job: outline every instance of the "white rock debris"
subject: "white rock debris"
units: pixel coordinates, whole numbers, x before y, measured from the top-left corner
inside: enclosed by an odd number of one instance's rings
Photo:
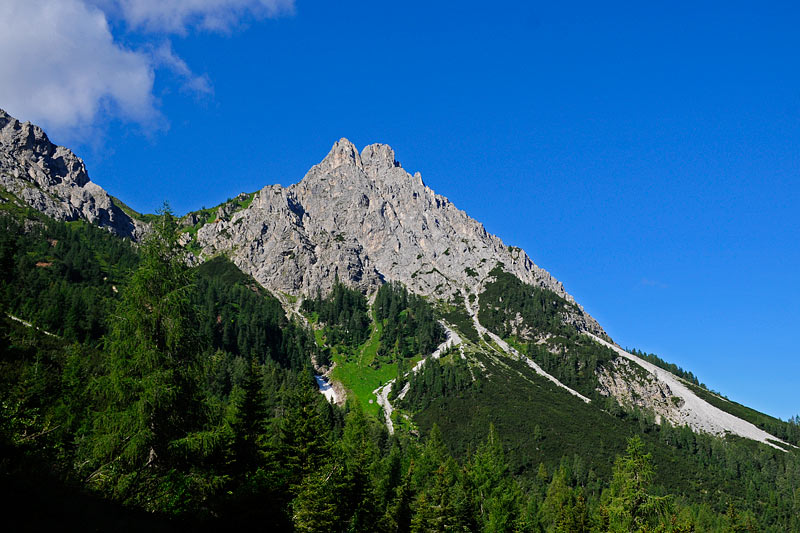
[[[680,399],[679,405],[673,405],[670,412],[662,413],[675,426],[687,425],[694,430],[720,436],[729,433],[764,443],[777,449],[784,450],[773,442],[780,442],[787,446],[788,444],[757,427],[753,424],[715,407],[698,396],[679,378],[673,374],[649,362],[635,356],[595,335],[587,333],[593,340],[613,350],[621,356],[639,365],[652,375],[659,381],[667,386],[672,395]]]
[[[478,320],[479,298],[477,294],[473,294],[474,298],[474,304],[469,305],[469,294],[464,294],[465,305],[476,329],[481,336],[487,336],[502,350],[516,359],[523,361],[538,374],[544,377],[559,387],[563,389],[587,403],[592,401],[573,389],[563,384],[556,378],[548,373],[532,360],[511,346],[497,335],[485,328]]]
[[[428,358],[424,358],[417,363],[407,375],[418,372],[429,358],[438,359],[444,353],[452,347],[461,345],[462,341],[459,335],[445,324],[440,322],[445,331],[446,338]],[[373,391],[376,395],[378,404],[383,408],[387,428],[390,434],[394,433],[393,423],[391,417],[394,410],[388,398],[396,379],[392,379],[383,386],[378,388]],[[407,393],[410,385],[407,381],[404,387],[398,396],[398,399],[403,399]]]

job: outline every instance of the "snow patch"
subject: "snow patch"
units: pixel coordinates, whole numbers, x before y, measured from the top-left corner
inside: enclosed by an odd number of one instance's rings
[[[320,393],[324,395],[329,402],[338,403],[339,399],[338,395],[331,384],[327,377],[323,375],[319,375],[315,374],[314,377],[318,385]]]

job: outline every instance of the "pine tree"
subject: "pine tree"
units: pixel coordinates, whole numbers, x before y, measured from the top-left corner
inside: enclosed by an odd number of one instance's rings
[[[342,496],[345,516],[350,522],[349,531],[371,531],[378,518],[378,511],[375,507],[376,496],[375,489],[379,452],[369,433],[369,421],[357,402],[347,416],[343,434],[336,451],[343,466],[343,492]]]
[[[396,533],[406,533],[410,531],[412,518],[412,502],[413,498],[412,483],[412,476],[414,469],[414,462],[412,459],[408,470],[401,483],[396,489],[395,496],[388,506],[385,514],[382,520],[383,529],[389,532]]]
[[[645,452],[644,444],[637,434],[629,440],[625,455],[617,458],[614,467],[611,485],[604,497],[609,523],[609,530],[616,532],[641,532],[648,531],[660,522],[665,513],[667,502],[667,498],[653,496],[648,492],[654,473],[650,454]]]
[[[292,520],[295,531],[306,533],[318,532],[323,531],[333,533],[346,530],[341,512],[341,494],[336,482],[337,478],[341,475],[340,466],[334,463],[325,465],[317,471],[309,473],[298,488],[298,493],[291,504]]]
[[[235,402],[236,412],[232,427],[234,435],[233,449],[236,466],[236,470],[241,473],[251,470],[262,462],[262,452],[264,445],[265,431],[267,415],[265,404],[266,400],[263,388],[261,368],[256,361],[252,360],[244,376]]]
[[[459,469],[457,463],[448,455],[442,464],[434,471],[427,487],[419,495],[414,503],[411,527],[411,532],[429,532],[450,531],[461,532],[474,531],[478,529],[477,525],[472,521],[471,503],[459,475]]]
[[[319,408],[321,396],[309,387],[300,386],[290,392],[285,412],[278,425],[277,440],[270,451],[271,460],[284,485],[291,493],[295,493],[306,475],[320,467],[329,453],[329,444],[326,439],[328,431]]]
[[[492,423],[486,442],[481,445],[470,462],[468,469],[468,476],[479,518],[484,531],[510,531],[518,517],[520,493],[513,479],[509,477],[508,467],[500,439]]]
[[[167,204],[142,247],[140,264],[123,290],[104,345],[107,373],[93,385],[101,401],[94,423],[88,462],[97,468],[89,478],[102,484],[117,483],[115,491],[121,498],[136,488],[135,478],[143,471],[166,471],[186,458],[189,433],[201,429],[203,419],[197,380],[199,345],[195,332],[196,318],[188,296],[193,281],[177,242],[175,222]]]

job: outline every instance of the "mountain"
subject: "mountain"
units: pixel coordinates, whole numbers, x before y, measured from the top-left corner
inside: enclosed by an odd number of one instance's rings
[[[125,213],[102,188],[90,181],[83,162],[70,149],[52,144],[42,129],[28,122],[21,123],[0,108],[0,183],[6,194],[10,194],[35,209],[58,220],[71,221],[82,219],[109,229],[118,235],[135,239],[142,235],[144,224]]]
[[[435,298],[446,298],[485,277],[498,263],[526,283],[551,290],[571,303],[575,301],[550,274],[533,263],[524,251],[508,246],[444,197],[425,186],[419,174],[411,175],[403,169],[389,146],[378,144],[367,146],[360,154],[349,140],[340,139],[322,162],[312,168],[300,182],[287,188],[269,185],[257,193],[247,208],[229,215],[221,208],[218,218],[198,231],[197,238],[204,255],[228,253],[235,263],[272,291],[308,295],[319,289],[327,293],[337,275],[345,283],[370,292],[386,280],[401,282],[414,292]],[[602,336],[602,330],[593,318],[580,310],[569,317],[582,329]]]
[[[0,115],[0,455],[0,481],[13,483],[18,503],[74,500],[72,520],[83,523],[85,507],[97,509],[98,529],[109,529],[116,513],[109,501],[146,513],[132,519],[144,523],[165,515],[215,520],[278,524],[276,530],[417,531],[435,519],[471,531],[630,530],[626,475],[638,478],[636,501],[648,501],[646,524],[667,531],[753,529],[784,531],[799,529],[796,494],[800,487],[800,423],[772,418],[706,389],[695,376],[650,354],[622,350],[562,285],[518,248],[510,247],[402,168],[391,148],[377,143],[359,151],[344,138],[294,186],[270,186],[179,217],[138,214],[91,182],[80,159],[66,148],[54,146],[39,127]]]
[[[336,142],[324,160],[310,169],[300,182],[285,188],[277,185],[267,186],[253,195],[247,207],[236,210],[226,204],[196,232],[196,243],[205,258],[222,253],[276,295],[313,296],[318,289],[327,294],[336,279],[370,294],[385,281],[398,281],[417,294],[465,307],[479,330],[485,330],[478,317],[482,292],[496,279],[491,274],[497,266],[526,284],[549,291],[566,302],[559,313],[561,322],[617,351],[616,357],[597,369],[599,390],[623,403],[653,411],[657,418],[718,435],[730,433],[764,442],[780,439],[706,401],[678,377],[614,346],[599,324],[579,306],[560,282],[534,263],[523,250],[508,246],[444,197],[425,186],[419,173],[412,175],[403,169],[390,146],[379,144],[367,145],[360,154],[352,143],[343,138]],[[507,320],[522,327],[514,335],[525,342],[546,340],[549,332],[524,331],[524,321],[519,313]],[[497,337],[494,343],[514,358],[522,355]],[[498,334],[482,331],[481,336]]]
[[[446,328],[460,332],[459,340],[471,344],[473,351],[499,354],[527,362],[531,368],[577,398],[587,399],[593,393],[615,398],[621,405],[650,411],[657,422],[663,418],[672,424],[718,435],[733,434],[773,445],[782,441],[751,422],[728,412],[725,400],[618,347],[554,277],[534,263],[522,249],[508,246],[460,209],[425,185],[419,173],[413,175],[404,170],[389,145],[371,144],[359,152],[348,139],[340,139],[320,163],[312,167],[301,181],[286,188],[272,184],[253,194],[244,194],[209,211],[191,213],[183,218],[182,242],[201,260],[223,254],[270,291],[292,312],[297,312],[301,299],[329,293],[336,280],[371,295],[386,281],[400,282],[414,293],[456,308],[471,321],[477,336],[470,341],[464,326],[444,321]],[[39,127],[18,121],[0,110],[0,182],[5,190],[34,208],[58,220],[84,219],[125,237],[139,239],[147,229],[145,221],[90,181],[82,161],[66,148],[53,145]],[[499,324],[489,327],[482,318],[490,312],[482,309],[488,287],[497,283],[497,272],[508,274],[523,284],[553,294],[557,322],[582,336],[577,343],[552,342],[562,333],[527,321],[524,311],[500,297],[491,303],[494,315],[502,314]],[[540,360],[519,347],[534,344],[578,367],[587,364],[569,353],[584,348],[588,339],[614,351],[613,355],[589,368],[589,378],[579,393],[543,369]]]

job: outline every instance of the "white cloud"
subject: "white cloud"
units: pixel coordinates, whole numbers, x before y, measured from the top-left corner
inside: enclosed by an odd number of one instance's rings
[[[646,287],[654,287],[660,289],[666,289],[670,287],[667,284],[659,281],[646,278],[642,278],[639,285]]]
[[[247,21],[289,13],[294,10],[294,0],[0,0],[0,20],[4,24],[0,36],[0,107],[20,119],[35,122],[62,136],[83,138],[96,133],[109,117],[145,125],[147,130],[166,127],[166,121],[160,112],[153,91],[156,73],[171,73],[182,91],[198,96],[208,96],[214,93],[208,76],[194,74],[185,61],[174,52],[168,34],[184,34],[193,29],[227,32]],[[120,36],[141,43],[136,51],[125,47],[112,33],[108,20],[121,21],[128,32]]]
[[[0,106],[17,118],[33,121],[64,133],[91,127],[101,112],[107,112],[124,119],[142,123],[158,121],[159,115],[153,94],[154,72],[151,58],[145,53],[128,50],[114,41],[103,12],[78,0],[4,0],[0,5],[0,20],[5,21],[0,36]]]
[[[294,12],[294,0],[95,0],[96,4],[124,19],[131,29],[158,32],[185,34],[189,29],[196,28],[217,32],[228,32],[247,18],[259,19]]]
[[[213,89],[210,81],[207,75],[195,75],[182,58],[175,54],[169,41],[164,41],[161,45],[152,49],[151,54],[154,65],[168,69],[182,81],[182,90],[200,96],[208,96],[213,94]]]

